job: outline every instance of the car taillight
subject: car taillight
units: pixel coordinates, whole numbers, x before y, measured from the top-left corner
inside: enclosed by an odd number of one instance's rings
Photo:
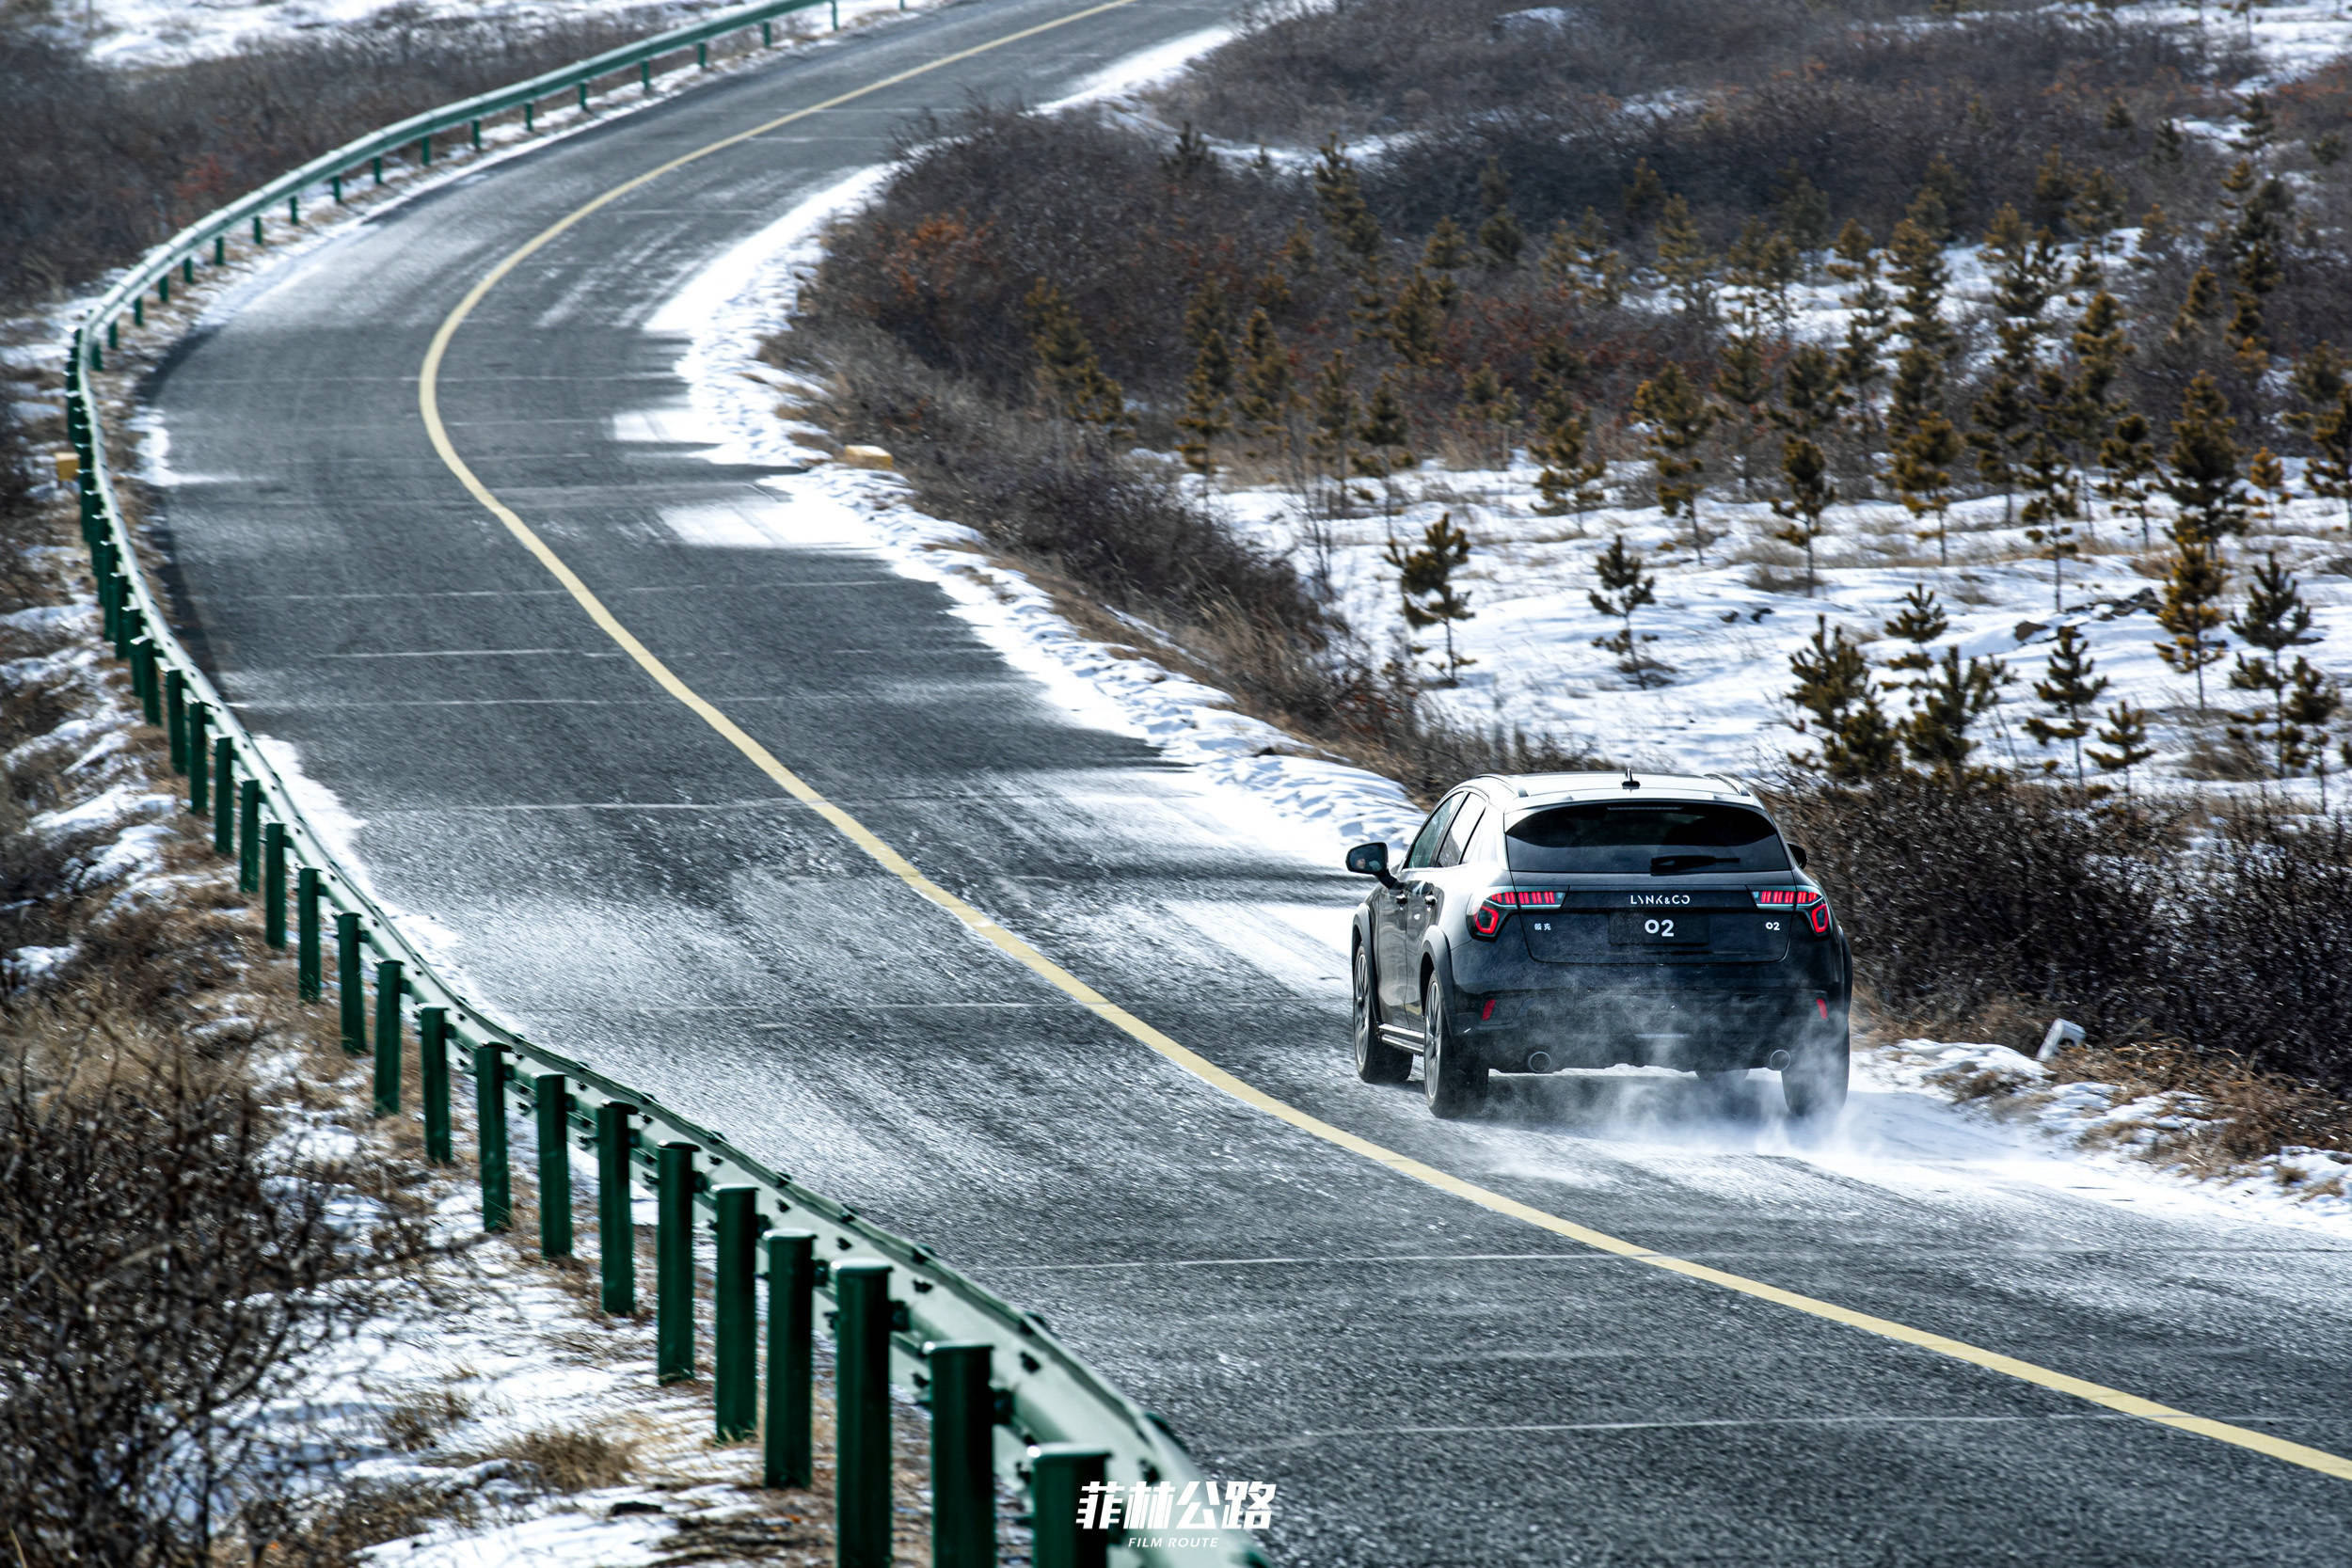
[[[1522,908],[1557,909],[1562,901],[1562,895],[1557,891],[1500,890],[1487,895],[1470,913],[1469,924],[1471,934],[1481,940],[1494,940],[1512,910]]]
[[[1793,908],[1803,911],[1812,931],[1818,935],[1826,935],[1830,929],[1831,914],[1829,904],[1823,895],[1812,889],[1756,890],[1753,895],[1757,906],[1771,908]]]

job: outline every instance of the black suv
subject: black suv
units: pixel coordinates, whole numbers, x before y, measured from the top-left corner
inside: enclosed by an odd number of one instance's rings
[[[1428,1104],[1438,1117],[1462,1116],[1485,1101],[1490,1070],[1532,1073],[1627,1064],[1662,1066],[1714,1076],[1757,1068],[1778,1069],[1790,1113],[1804,1118],[1835,1113],[1847,1096],[1851,970],[1848,943],[1821,890],[1803,874],[1804,849],[1787,844],[1750,789],[1724,776],[1568,773],[1476,778],[1451,790],[1419,831],[1401,867],[1391,871],[1383,843],[1351,849],[1347,869],[1378,879],[1353,923],[1354,1047],[1358,1074],[1368,1083],[1404,1083],[1420,1055]]]

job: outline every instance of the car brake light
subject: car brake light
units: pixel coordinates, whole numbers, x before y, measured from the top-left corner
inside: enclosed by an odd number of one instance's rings
[[[1806,911],[1811,927],[1817,935],[1826,935],[1830,927],[1831,911],[1825,901],[1816,904]]]
[[[1518,908],[1557,909],[1562,901],[1562,894],[1556,891],[1499,890],[1488,894],[1470,915],[1469,925],[1472,935],[1482,940],[1494,940],[1512,910]]]
[[[1812,931],[1817,935],[1828,935],[1831,924],[1830,906],[1822,894],[1811,889],[1756,890],[1753,895],[1757,906],[1769,908],[1793,908],[1803,911]]]

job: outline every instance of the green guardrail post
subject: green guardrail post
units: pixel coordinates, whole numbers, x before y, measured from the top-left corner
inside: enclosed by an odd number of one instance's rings
[[[127,572],[118,568],[112,575],[114,578],[114,592],[118,608],[115,628],[116,640],[113,651],[117,658],[127,663],[132,659],[132,642],[143,631],[143,617],[135,605],[131,590],[131,582]]]
[[[137,296],[133,299],[133,325],[137,326],[144,326],[144,296]]]
[[[346,1053],[357,1056],[366,1050],[360,917],[355,912],[337,913],[338,977],[342,1045]]]
[[[330,197],[337,205],[345,204],[342,187],[343,176],[339,173],[329,176]]]
[[[372,158],[372,173],[373,185],[379,187],[385,183],[384,158],[379,154]]]
[[[432,163],[433,146],[433,136],[428,133],[419,138],[419,163],[421,167],[429,168]]]
[[[320,908],[322,895],[321,876],[317,867],[302,866],[296,875],[297,989],[300,1001],[315,1005],[321,998],[323,987]]]
[[[170,296],[170,275],[167,270],[158,277],[156,284],[158,305],[168,304]]]
[[[694,1374],[693,1267],[695,1157],[699,1149],[694,1144],[672,1140],[659,1147],[657,1169],[657,1378],[661,1384],[691,1379]]]
[[[196,264],[193,252],[182,258],[182,273],[183,282],[192,285],[196,279]]]
[[[767,1279],[769,1288],[767,1387],[763,1452],[763,1484],[769,1488],[807,1488],[813,1484],[812,1409],[814,1297],[816,1279],[815,1235],[805,1232],[785,1232],[766,1238]]]
[[[535,103],[527,101],[523,105],[524,125],[527,135],[533,133],[535,119]]]
[[[226,242],[225,231],[215,235],[213,262],[216,266],[226,265]]]
[[[174,770],[183,774],[188,771],[186,677],[181,670],[174,668],[167,672],[164,678],[165,709],[170,764]]]
[[[1108,1455],[1107,1449],[1057,1442],[1039,1449],[1032,1465],[1033,1568],[1106,1568],[1109,1531],[1100,1525],[1106,1513],[1103,1503]]]
[[[511,1227],[512,1198],[505,1086],[511,1069],[503,1049],[492,1041],[475,1047],[474,1063],[484,1231],[503,1233]]]
[[[839,30],[840,25],[839,11],[839,0],[831,0],[831,18],[833,30]]]
[[[287,945],[287,886],[286,829],[282,823],[272,821],[265,825],[262,834],[262,895],[265,941],[272,947],[281,949]]]
[[[755,1434],[757,1418],[756,1304],[755,1287],[756,1245],[759,1224],[755,1188],[731,1185],[714,1193],[716,1232],[713,1363],[715,1437],[721,1444],[744,1441]]]
[[[568,1082],[564,1074],[540,1074],[532,1082],[538,1148],[537,1173],[540,1246],[543,1259],[570,1258],[574,1246],[571,1188],[569,1112],[571,1107]]]
[[[230,739],[225,736],[215,738],[213,749],[213,766],[214,847],[216,853],[224,857],[232,856],[235,850],[235,835],[233,773],[234,769],[233,752]]]
[[[599,1259],[602,1307],[607,1314],[628,1315],[635,1311],[635,1276],[636,1248],[632,1197],[631,1155],[634,1134],[630,1125],[633,1107],[610,1101],[597,1106]]]
[[[587,112],[589,105],[589,83],[584,78],[577,84],[578,106],[583,112]]]
[[[453,1162],[447,1008],[437,1005],[418,1008],[420,1080],[425,1161],[444,1165]]]
[[[257,246],[264,245],[263,221],[260,214],[256,213],[251,218],[252,241]]]
[[[159,725],[163,719],[161,704],[161,662],[152,638],[142,636],[133,643],[134,686],[141,706],[141,717],[149,725]]]
[[[246,779],[239,785],[239,831],[238,835],[239,886],[241,893],[253,894],[261,891],[261,787],[257,780]]]
[[[835,1465],[836,1562],[839,1568],[891,1568],[893,1516],[890,1414],[888,1388],[890,1328],[889,1265],[875,1260],[837,1264],[833,1271],[836,1305]]]
[[[650,95],[653,89],[651,59],[649,58],[640,61],[641,87],[644,94]]]
[[[704,41],[696,43],[697,68],[703,70],[707,70],[709,64],[707,41]]]
[[[469,138],[471,149],[477,151],[482,148],[483,119],[476,118],[469,122]]]
[[[928,1346],[931,1421],[932,1568],[993,1568],[996,1561],[993,1457],[995,1401],[992,1384],[992,1346],[984,1341],[949,1341]]]
[[[373,1114],[379,1117],[397,1115],[402,1105],[401,1063],[404,966],[398,958],[380,959],[375,968],[375,1017],[373,1064]]]
[[[761,39],[763,47],[771,47],[773,42],[772,34],[772,22],[764,19],[760,24]]]
[[[190,814],[200,816],[209,811],[209,751],[205,736],[207,710],[201,704],[192,705],[188,716],[188,732],[186,743],[189,777],[187,809]]]

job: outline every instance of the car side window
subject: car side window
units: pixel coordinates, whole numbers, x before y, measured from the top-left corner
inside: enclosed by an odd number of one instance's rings
[[[1502,812],[1499,809],[1489,809],[1483,814],[1470,837],[1462,859],[1465,863],[1492,863],[1502,862],[1504,858],[1502,838]]]
[[[1413,841],[1405,862],[1405,869],[1427,867],[1432,864],[1453,818],[1466,798],[1457,794],[1447,799],[1434,811]]]
[[[1447,832],[1435,863],[1439,868],[1460,864],[1466,858],[1465,851],[1486,813],[1485,801],[1470,797],[1456,814]]]

